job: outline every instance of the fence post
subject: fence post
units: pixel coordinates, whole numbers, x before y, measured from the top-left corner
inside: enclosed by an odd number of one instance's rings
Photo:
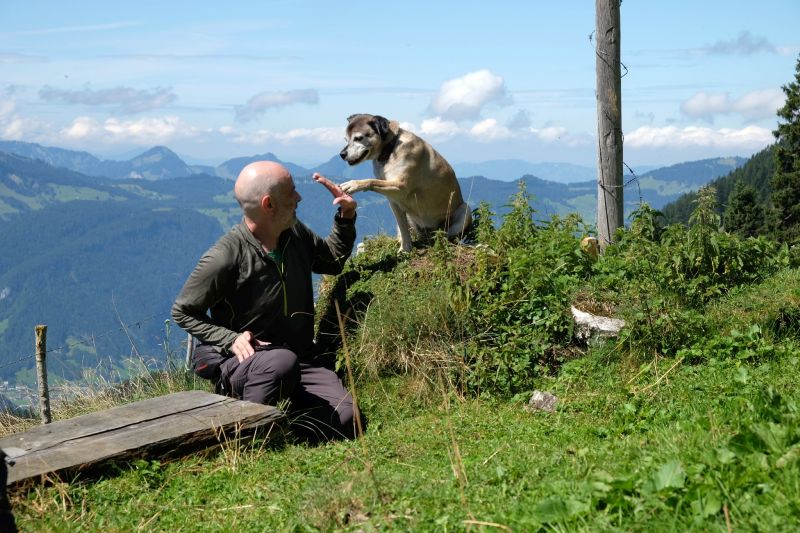
[[[36,349],[36,360],[39,395],[39,407],[42,424],[47,424],[51,422],[50,400],[47,380],[46,357],[46,339],[47,325],[35,325],[36,339],[35,347]]]

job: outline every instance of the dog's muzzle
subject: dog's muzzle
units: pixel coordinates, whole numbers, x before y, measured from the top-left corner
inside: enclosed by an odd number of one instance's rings
[[[338,155],[350,165],[355,165],[361,162],[367,157],[369,151],[363,144],[353,143],[345,146]]]

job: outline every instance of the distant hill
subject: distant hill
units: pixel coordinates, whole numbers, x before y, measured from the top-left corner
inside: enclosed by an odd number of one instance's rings
[[[108,177],[114,179],[142,179],[153,180],[179,178],[193,174],[193,170],[179,156],[169,149],[163,146],[156,146],[137,156],[127,161],[103,161],[93,175]]]
[[[680,189],[695,190],[722,175],[742,166],[749,159],[740,157],[723,157],[681,163],[638,174],[641,179],[651,178],[662,183],[661,190],[666,191],[674,191]]]
[[[102,160],[86,152],[69,150],[16,141],[0,141],[0,151],[42,161],[50,165],[63,168],[91,176],[104,177],[115,179],[168,179],[188,176],[196,172],[176,154],[165,146],[156,146],[126,161]]]
[[[729,196],[737,182],[741,181],[755,189],[762,204],[767,207],[770,194],[770,181],[775,172],[774,144],[757,153],[744,164],[723,176],[710,180],[706,184],[716,187],[717,196],[718,212],[722,213],[727,205]],[[696,190],[682,195],[663,207],[662,211],[665,216],[667,223],[679,223],[686,224],[694,208],[697,197]]]
[[[0,141],[0,151],[32,159],[38,159],[52,166],[68,169],[88,175],[97,175],[96,170],[102,161],[90,153],[83,151],[76,151],[44,146],[38,144],[18,141]]]
[[[471,176],[480,176],[503,181],[514,181],[525,175],[532,175],[546,180],[563,183],[573,183],[595,179],[597,169],[589,167],[564,163],[532,163],[522,160],[512,159],[496,160],[474,163],[453,163],[452,165],[458,177],[465,178]]]
[[[725,174],[747,161],[742,158],[717,158],[684,163],[651,171],[638,176],[626,175],[623,180],[627,185],[624,191],[626,217],[644,201],[657,209],[676,199],[682,194],[696,190],[706,182]],[[526,182],[527,190],[534,198],[533,205],[542,217],[579,213],[585,222],[593,225],[596,213],[597,184],[595,180],[570,183],[559,183],[531,175],[525,175],[520,178]],[[482,199],[493,205],[502,206],[517,189],[516,181],[491,180],[483,177],[460,178],[463,194],[473,206]]]
[[[292,163],[280,160],[274,153],[266,153],[265,154],[255,155],[247,157],[239,157],[227,160],[219,165],[215,168],[215,174],[221,177],[232,179],[236,178],[244,166],[257,161],[272,161],[277,162],[285,166],[294,177],[307,176],[311,174],[308,169]]]

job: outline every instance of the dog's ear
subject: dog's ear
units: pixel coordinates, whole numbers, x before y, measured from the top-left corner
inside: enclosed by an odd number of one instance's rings
[[[371,122],[374,128],[381,138],[381,139],[385,139],[389,131],[389,122],[386,118],[382,116],[376,115]]]
[[[350,123],[355,117],[359,116],[359,114],[352,114],[347,118],[347,122]]]

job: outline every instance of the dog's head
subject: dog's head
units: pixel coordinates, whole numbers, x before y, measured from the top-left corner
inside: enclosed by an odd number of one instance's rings
[[[348,117],[348,125],[346,129],[346,146],[341,150],[340,155],[349,165],[355,165],[365,160],[377,158],[385,144],[392,134],[390,130],[390,122],[382,116],[366,114],[356,114]]]

